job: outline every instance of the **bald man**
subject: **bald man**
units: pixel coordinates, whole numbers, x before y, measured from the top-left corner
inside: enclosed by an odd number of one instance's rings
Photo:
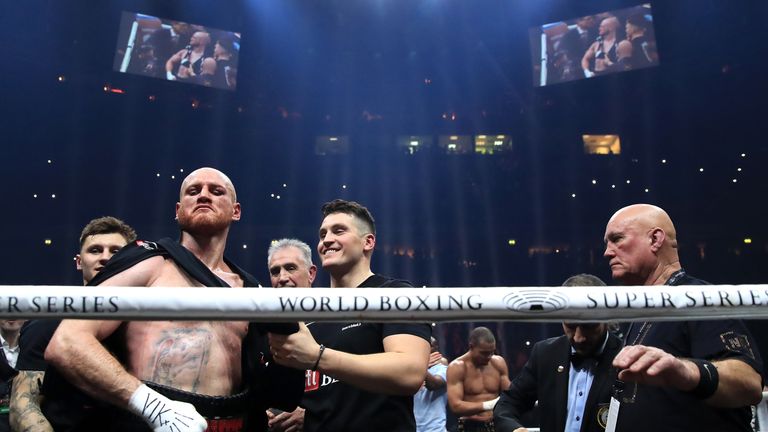
[[[617,46],[618,48],[617,34],[620,24],[617,18],[613,16],[609,16],[601,21],[598,31],[599,35],[597,39],[586,51],[581,61],[582,68],[586,77],[589,78],[596,74],[605,73],[618,61]]]
[[[187,79],[194,77],[203,73],[203,65],[206,59],[211,58],[208,52],[208,47],[211,42],[210,33],[203,31],[198,31],[193,33],[186,48],[179,51],[168,59],[165,66],[166,72],[166,76],[168,80]],[[178,69],[174,75],[174,69],[178,63]],[[213,66],[215,70],[215,60]]]
[[[616,431],[745,431],[750,430],[751,413],[749,406],[760,402],[762,360],[752,337],[740,320],[647,322],[629,327],[625,341],[626,345],[612,362],[619,371],[618,378],[625,383]],[[613,279],[625,285],[701,285],[706,283],[687,274],[679,262],[676,230],[669,215],[659,207],[646,204],[637,204],[620,209],[608,221],[604,239],[606,246],[604,256],[608,259]]]
[[[98,400],[119,408],[96,407],[93,416],[102,418],[99,430],[146,430],[176,432],[214,430],[245,431],[245,419],[250,403],[245,390],[247,379],[242,368],[242,364],[252,364],[249,347],[242,341],[251,339],[255,329],[281,331],[290,326],[268,325],[256,328],[243,321],[141,321],[133,322],[64,320],[56,331],[45,353],[46,359],[70,382]],[[195,289],[206,286],[240,288],[259,285],[254,278],[225,258],[224,253],[230,226],[242,216],[233,184],[225,174],[212,168],[202,168],[194,171],[182,182],[176,216],[181,232],[180,242],[165,238],[156,242],[138,242],[124,248],[114,256],[92,281],[90,285],[153,287],[188,287]],[[296,398],[292,406],[271,400],[261,405],[293,410],[301,395],[304,374],[283,367],[283,371],[295,379],[269,391],[269,397],[283,393],[292,386]],[[260,365],[275,364],[262,354]],[[259,421],[266,429],[266,415]]]

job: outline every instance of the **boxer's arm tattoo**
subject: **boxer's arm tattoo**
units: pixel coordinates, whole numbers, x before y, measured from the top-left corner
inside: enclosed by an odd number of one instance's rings
[[[197,390],[200,383],[202,373],[208,362],[213,336],[209,329],[199,328],[183,328],[164,331],[159,335],[155,342],[155,354],[148,369],[152,371],[152,382],[164,385],[190,387],[193,392]]]
[[[9,414],[11,427],[13,431],[20,432],[52,432],[53,428],[41,412],[40,402],[41,398],[40,392],[40,388],[44,375],[44,371],[20,371],[18,375],[14,378],[10,400],[10,410]]]

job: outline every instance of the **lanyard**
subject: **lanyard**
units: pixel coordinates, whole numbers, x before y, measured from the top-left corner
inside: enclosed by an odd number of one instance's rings
[[[613,393],[610,401],[607,424],[605,430],[607,432],[615,432],[621,403],[634,403],[637,393],[637,383],[634,383],[632,395],[628,397],[624,397],[625,383],[617,379],[613,386]],[[631,344],[632,345],[641,344],[647,335],[653,323],[649,322],[644,322],[638,330],[638,332]],[[684,270],[680,269],[672,274],[664,285],[672,286],[677,285],[686,274]],[[623,346],[626,346],[635,323],[630,323],[623,341]]]

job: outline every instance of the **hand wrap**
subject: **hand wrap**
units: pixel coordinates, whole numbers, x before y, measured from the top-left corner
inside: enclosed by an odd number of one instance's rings
[[[493,410],[499,399],[499,397],[496,398],[488,401],[482,402],[482,407],[484,410],[489,411]]]
[[[192,404],[171,400],[143,384],[133,393],[129,401],[128,410],[144,419],[155,432],[204,432],[207,428],[207,421],[195,409]]]

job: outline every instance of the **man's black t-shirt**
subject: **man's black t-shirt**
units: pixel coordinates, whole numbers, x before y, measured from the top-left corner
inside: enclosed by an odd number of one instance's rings
[[[652,65],[651,51],[655,49],[652,45],[653,43],[645,35],[635,38],[630,42],[633,48],[631,57],[630,58],[630,67],[633,69],[638,69],[647,67]]]
[[[706,404],[701,400],[687,393],[670,388],[639,385],[627,382],[623,395],[623,399],[634,397],[634,403],[621,403],[616,431],[626,432],[655,431],[685,432],[692,431],[750,431],[751,411],[749,407],[734,409],[717,408]],[[660,322],[647,322],[642,325],[633,325],[627,334],[627,345],[641,345],[657,347],[677,357],[705,359],[710,360],[738,359],[750,365],[760,374],[762,367],[762,360],[753,338],[741,320],[724,320]],[[701,285],[708,284],[681,271],[671,277],[667,285]]]
[[[302,403],[306,410],[305,415],[304,430],[308,432],[320,431],[327,432],[352,431],[384,431],[391,432],[416,431],[412,396],[395,396],[375,393],[363,390],[335,379],[318,371],[307,371],[304,397]],[[388,336],[399,334],[410,334],[429,340],[431,333],[431,325],[424,323],[348,323],[309,323],[308,327],[316,341],[330,348],[353,354],[371,354],[384,352],[383,339]],[[358,288],[375,287],[413,287],[406,282],[390,279],[374,274],[361,284]]]
[[[47,363],[44,358],[44,354],[45,350],[61,320],[52,319],[48,320],[40,319],[26,321],[21,328],[19,339],[20,350],[16,368],[20,371],[46,371],[47,367]]]

